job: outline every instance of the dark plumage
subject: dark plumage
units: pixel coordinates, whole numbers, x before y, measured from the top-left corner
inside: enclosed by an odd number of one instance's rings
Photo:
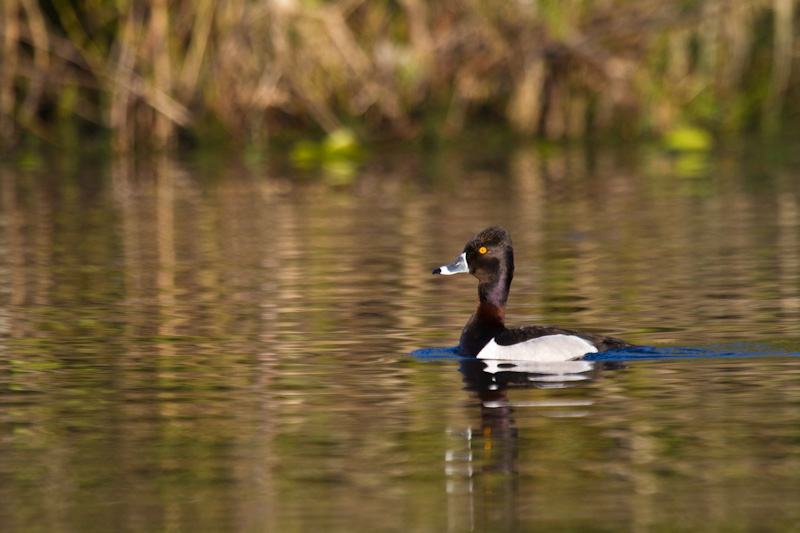
[[[553,361],[574,359],[593,352],[628,348],[634,346],[617,338],[565,329],[553,326],[533,326],[511,329],[505,327],[505,307],[514,271],[513,250],[509,234],[502,227],[494,226],[482,231],[466,245],[462,254],[452,263],[435,269],[432,273],[445,275],[468,272],[479,279],[478,291],[479,301],[476,310],[463,329],[458,349],[466,356],[499,359],[505,358],[530,360]]]

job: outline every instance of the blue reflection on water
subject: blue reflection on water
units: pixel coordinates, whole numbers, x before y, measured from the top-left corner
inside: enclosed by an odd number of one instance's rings
[[[665,359],[712,358],[736,358],[774,356],[798,356],[800,353],[783,350],[763,344],[755,343],[733,343],[735,344],[713,345],[706,347],[663,347],[637,346],[623,350],[600,352],[586,355],[581,359],[593,361],[619,361]]]
[[[602,371],[624,369],[630,361],[663,360],[685,361],[693,359],[720,359],[789,356],[798,356],[800,353],[755,343],[737,343],[704,347],[663,347],[639,346],[621,350],[592,353],[580,359],[560,362],[547,362],[482,359],[461,356],[457,347],[445,348],[428,348],[416,350],[407,355],[424,361],[449,360],[460,360],[459,369],[464,378],[465,389],[474,392],[483,403],[488,401],[494,405],[498,402],[507,403],[506,391],[510,389],[529,388],[555,388],[574,387],[583,381],[595,379]]]
[[[405,356],[416,358],[422,360],[457,359],[463,358],[458,351],[458,347],[453,347],[449,348],[425,348],[414,350]]]
[[[613,350],[588,354],[580,359],[587,361],[622,361],[645,360],[706,358],[734,358],[780,356],[798,357],[800,353],[779,349],[765,344],[755,343],[732,343],[734,344],[714,345],[706,347],[664,347],[638,346],[622,350]],[[422,360],[462,359],[457,346],[448,348],[425,348],[415,350],[406,355]]]

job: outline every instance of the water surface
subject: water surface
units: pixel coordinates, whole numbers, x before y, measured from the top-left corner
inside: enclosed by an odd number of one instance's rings
[[[0,181],[0,517],[7,531],[651,531],[790,530],[800,528],[800,489],[800,230],[798,173],[790,164],[757,166],[725,154],[689,176],[666,154],[644,150],[624,154],[566,151],[545,155],[523,146],[506,154],[463,151],[375,156],[349,183],[315,172],[299,175],[279,163],[197,158],[74,162],[56,157],[37,169],[4,164]],[[555,371],[466,363],[445,351],[414,351],[452,347],[475,303],[475,279],[431,277],[431,269],[454,259],[473,235],[490,224],[501,224],[513,234],[517,264],[507,317],[509,324],[551,324],[612,334],[651,348]]]

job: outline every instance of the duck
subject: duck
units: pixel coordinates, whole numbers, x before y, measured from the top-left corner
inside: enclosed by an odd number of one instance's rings
[[[461,356],[497,360],[553,362],[576,360],[593,353],[631,348],[635,345],[613,337],[567,329],[555,326],[529,326],[510,329],[505,326],[505,309],[514,272],[513,248],[510,234],[500,226],[492,226],[483,230],[467,243],[462,252],[454,261],[433,270],[434,275],[473,274],[478,280],[478,307],[467,322],[462,331],[457,351]]]

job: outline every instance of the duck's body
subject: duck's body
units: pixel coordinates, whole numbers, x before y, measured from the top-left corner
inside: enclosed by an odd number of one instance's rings
[[[488,359],[527,360],[536,361],[564,361],[579,358],[587,354],[602,351],[628,348],[632,345],[615,338],[564,329],[552,326],[533,326],[511,329],[505,327],[505,306],[514,272],[513,251],[509,234],[502,228],[495,226],[481,232],[465,246],[463,253],[451,264],[434,269],[433,273],[446,275],[468,272],[479,279],[478,293],[479,297],[478,307],[463,329],[458,350],[466,356]]]

